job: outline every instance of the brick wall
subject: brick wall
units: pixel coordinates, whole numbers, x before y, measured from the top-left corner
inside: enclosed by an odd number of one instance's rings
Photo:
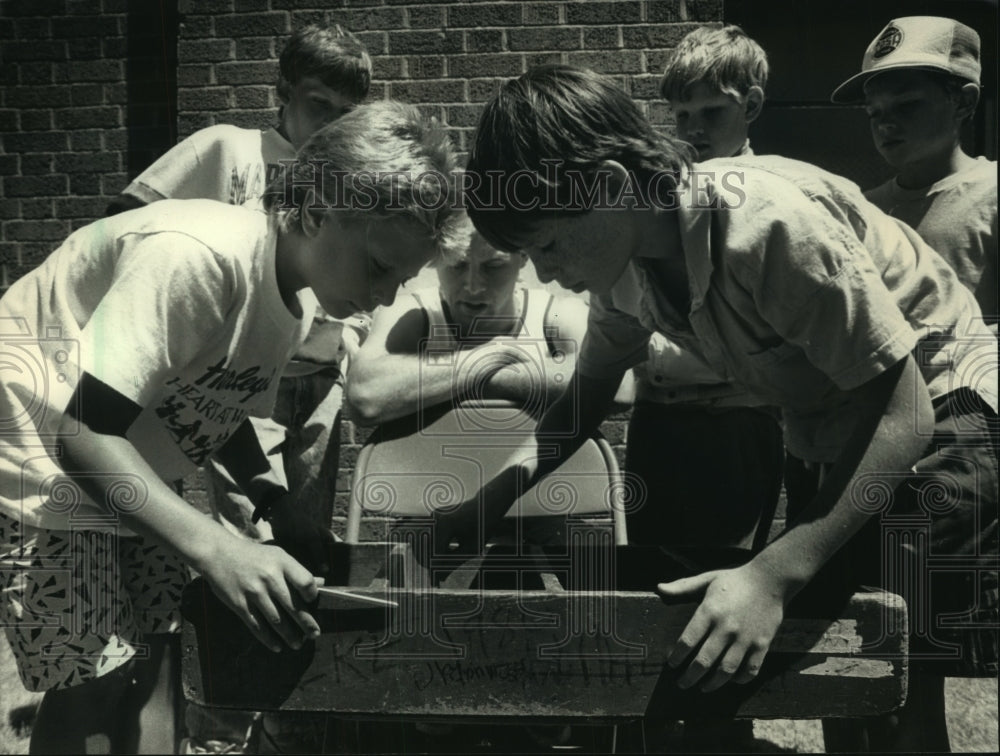
[[[0,176],[0,285],[4,289],[38,264],[69,232],[103,214],[108,201],[127,183],[127,176],[149,162],[176,138],[171,98],[164,95],[172,80],[176,57],[175,46],[163,47],[162,25],[177,16],[172,2],[129,3],[125,0],[0,0],[0,29],[3,87],[0,91]]]

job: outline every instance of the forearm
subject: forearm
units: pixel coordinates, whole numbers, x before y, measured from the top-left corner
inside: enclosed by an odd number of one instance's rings
[[[880,485],[894,486],[899,482],[898,473],[908,471],[920,459],[928,440],[918,435],[916,429],[933,425],[933,410],[925,384],[912,358],[908,358],[872,381],[858,398],[864,419],[838,460],[824,480],[818,493],[789,530],[752,560],[776,578],[789,598],[805,586],[824,564],[864,526],[869,517],[857,504],[864,487]]]
[[[231,538],[225,529],[190,506],[165,483],[125,438],[91,431],[85,424],[78,431],[59,438],[64,453],[60,460],[66,473],[98,504],[107,506],[110,490],[121,477],[123,471],[140,479],[145,485],[145,501],[124,511],[116,511],[124,525],[175,552],[196,570],[203,571],[204,566],[212,561],[215,547],[221,539]]]
[[[346,397],[353,418],[365,424],[373,425],[413,414],[418,408],[432,406],[450,400],[455,394],[455,367],[451,364],[436,364],[416,355],[404,356],[388,355],[369,362],[357,361],[348,375]]]
[[[553,400],[565,391],[573,374],[574,364],[569,359],[560,364],[548,357],[539,363],[532,362],[512,364],[502,368],[494,373],[486,383],[483,398],[492,399],[505,399],[521,402],[540,397],[546,400]]]

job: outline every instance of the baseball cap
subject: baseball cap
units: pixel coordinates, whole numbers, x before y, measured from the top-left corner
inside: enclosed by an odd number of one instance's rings
[[[864,55],[861,71],[836,88],[830,99],[836,103],[854,103],[864,100],[863,85],[872,76],[887,70],[914,68],[940,71],[980,84],[980,39],[978,33],[968,26],[952,19],[933,16],[912,16],[892,20],[869,45]]]

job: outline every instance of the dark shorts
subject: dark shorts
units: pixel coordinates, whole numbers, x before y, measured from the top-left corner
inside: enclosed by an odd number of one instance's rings
[[[760,532],[762,545],[780,493],[784,452],[781,429],[774,416],[753,408],[712,409],[692,406],[636,402],[628,429],[625,470],[641,478],[645,495],[628,507],[627,526],[630,543],[649,545],[751,548],[755,532]]]
[[[952,676],[996,676],[998,672],[998,497],[996,415],[972,391],[960,390],[935,400],[935,432],[923,458],[890,490],[880,485],[856,486],[855,502],[873,516],[866,526],[820,571],[807,590],[813,596],[839,597],[859,586],[880,587],[903,596],[908,606],[911,664],[927,672]],[[789,458],[787,465],[788,518],[790,523],[809,501],[816,482],[798,459]]]

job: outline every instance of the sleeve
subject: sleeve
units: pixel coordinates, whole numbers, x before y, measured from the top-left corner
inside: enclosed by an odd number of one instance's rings
[[[881,277],[868,250],[847,223],[837,221],[831,214],[798,190],[770,195],[770,213],[753,213],[756,218],[765,220],[763,239],[742,249],[755,249],[755,254],[740,256],[751,263],[742,269],[743,284],[751,290],[760,314],[782,339],[802,349],[808,360],[844,391],[858,387],[903,359],[915,346],[916,336]]]
[[[84,370],[137,404],[145,406],[171,372],[190,362],[223,328],[236,298],[235,270],[225,268],[211,249],[186,234],[167,232],[130,239],[116,263],[111,286],[101,299],[81,332],[81,361]]]
[[[578,360],[578,370],[582,375],[596,379],[612,378],[647,359],[647,348],[651,333],[634,317],[615,308],[610,295],[605,294],[591,298],[586,331]]]
[[[126,187],[123,193],[137,197],[147,204],[163,199],[183,199],[208,198],[228,201],[228,188],[223,182],[221,151],[223,139],[217,127],[209,127],[193,134],[176,145],[151,165]]]

